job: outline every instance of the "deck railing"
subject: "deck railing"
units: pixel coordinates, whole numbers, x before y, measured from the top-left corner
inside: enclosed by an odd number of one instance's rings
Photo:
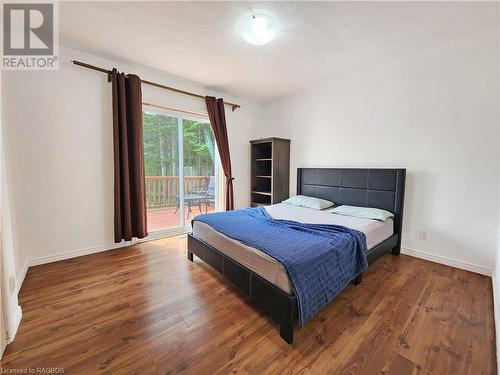
[[[145,176],[146,202],[146,208],[158,208],[178,205],[176,195],[179,195],[179,176]],[[185,194],[192,192],[208,187],[210,179],[214,179],[214,176],[184,176],[184,190]]]

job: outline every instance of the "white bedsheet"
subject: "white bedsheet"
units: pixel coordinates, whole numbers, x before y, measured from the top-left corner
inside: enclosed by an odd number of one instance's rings
[[[370,249],[392,235],[394,229],[393,220],[389,219],[383,222],[379,221],[342,215],[335,214],[327,212],[280,203],[275,205],[265,207],[267,211],[273,219],[283,219],[297,221],[302,223],[325,224],[331,224],[345,226],[362,232],[365,234],[367,242],[367,248]]]
[[[226,255],[253,271],[285,292],[291,294],[291,285],[284,266],[278,261],[259,250],[245,245],[238,241],[228,237],[204,223],[195,221],[193,227],[193,235],[222,252]],[[355,229],[364,233],[367,240],[367,248],[370,249],[389,237],[393,234],[393,222],[390,218],[384,222],[341,215],[280,203],[275,205],[264,207],[273,219],[281,219],[292,220],[304,223],[327,224],[341,225]]]

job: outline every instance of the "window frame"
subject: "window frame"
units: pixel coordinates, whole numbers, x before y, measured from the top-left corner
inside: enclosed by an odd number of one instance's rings
[[[179,188],[182,193],[184,190],[184,145],[183,120],[203,122],[210,124],[208,116],[199,115],[161,108],[143,103],[142,112],[148,112],[177,119],[178,123],[178,145],[179,169],[178,173],[179,179]],[[148,230],[148,236],[139,242],[179,235],[188,233],[192,231],[191,220],[186,224],[185,210],[181,209],[179,226],[151,231]],[[215,211],[221,211],[224,209],[224,194],[225,190],[224,181],[224,175],[216,142],[214,142],[215,155],[214,166],[216,185],[216,200]],[[184,194],[181,194],[180,206],[184,208]]]

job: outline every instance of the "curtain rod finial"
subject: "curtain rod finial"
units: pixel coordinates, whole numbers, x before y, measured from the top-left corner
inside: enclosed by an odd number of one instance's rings
[[[232,105],[232,111],[233,113],[236,109],[240,108],[240,105]]]

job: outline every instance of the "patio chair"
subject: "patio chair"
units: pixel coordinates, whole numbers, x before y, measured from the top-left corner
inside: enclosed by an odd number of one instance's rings
[[[215,207],[215,181],[214,179],[210,179],[209,183],[206,189],[205,196],[205,212],[208,213],[208,207],[209,205]]]
[[[215,180],[211,178],[210,178],[206,187],[197,190],[193,190],[188,193],[191,194],[195,194],[200,196],[199,205],[199,209],[201,214],[201,204],[205,204],[205,213],[208,213],[208,207],[209,205],[215,207]]]

